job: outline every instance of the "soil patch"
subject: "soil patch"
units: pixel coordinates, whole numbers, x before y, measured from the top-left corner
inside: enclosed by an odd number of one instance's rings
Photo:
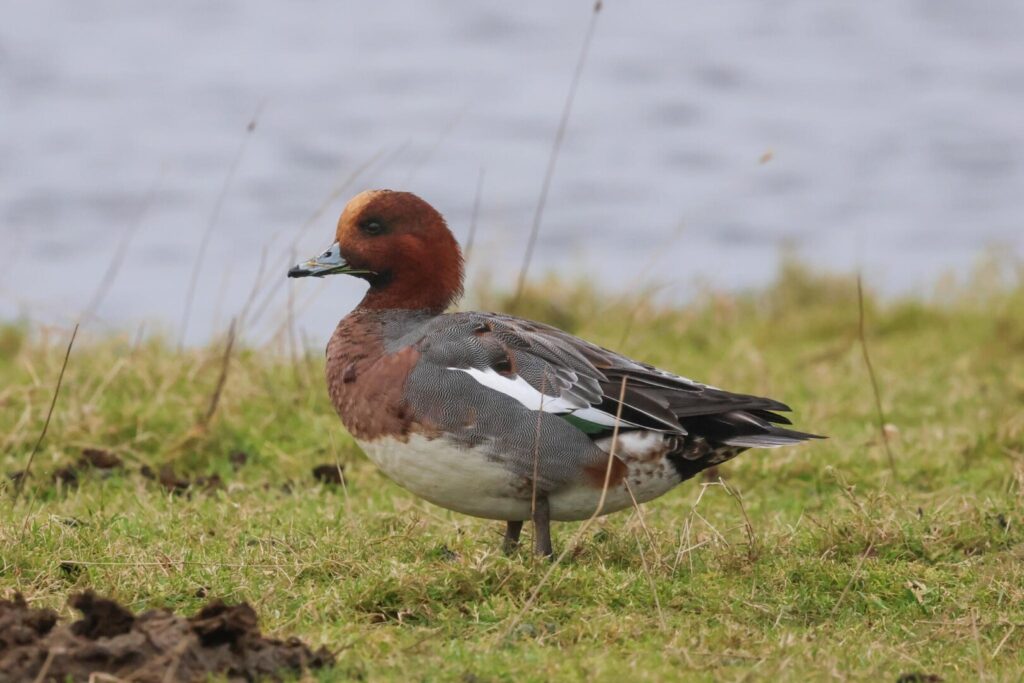
[[[83,613],[83,618],[70,624],[58,624],[58,615],[52,610],[30,608],[19,594],[12,600],[0,600],[0,683],[14,683],[38,681],[88,681],[93,673],[102,673],[139,683],[188,682],[205,680],[214,674],[236,681],[270,680],[332,665],[335,658],[324,648],[314,651],[294,637],[283,641],[262,636],[255,611],[247,603],[229,606],[217,600],[209,603],[189,619],[159,608],[136,615],[114,601],[99,597],[90,591],[70,598],[70,605]]]
[[[103,449],[87,448],[82,451],[79,461],[79,466],[107,470],[121,467],[123,464],[122,458],[111,452]]]
[[[229,460],[234,470],[238,470],[247,464],[249,457],[247,453],[243,451],[233,451],[229,456]]]
[[[316,480],[326,484],[335,485],[341,485],[343,482],[343,466],[335,464],[322,464],[313,468],[312,472],[313,476]]]
[[[223,487],[223,481],[217,473],[209,476],[201,476],[191,479],[178,475],[170,464],[163,464],[157,473],[147,465],[141,466],[140,473],[144,478],[157,481],[168,491],[177,494],[186,494],[196,490],[201,490],[209,493]]]

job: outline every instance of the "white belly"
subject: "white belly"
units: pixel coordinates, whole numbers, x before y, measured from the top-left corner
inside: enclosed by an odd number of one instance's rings
[[[530,518],[530,500],[516,494],[517,481],[513,474],[500,463],[475,450],[459,448],[445,439],[430,439],[413,433],[406,442],[390,438],[358,442],[366,454],[388,477],[407,490],[439,506],[466,514],[485,518],[505,520],[526,519]]]
[[[407,490],[441,507],[478,517],[501,520],[528,520],[531,516],[531,492],[529,483],[515,476],[503,465],[480,450],[461,448],[442,438],[430,439],[413,433],[406,442],[388,438],[358,442],[366,454],[388,477]],[[663,458],[654,459],[644,458],[644,454],[655,447],[660,436],[634,433],[621,440],[618,449],[628,468],[627,481],[608,488],[601,514],[606,514],[632,506],[634,497],[639,504],[662,495],[681,480],[671,464]],[[593,515],[601,499],[601,487],[582,481],[564,487],[548,494],[551,518],[557,521],[583,520]]]

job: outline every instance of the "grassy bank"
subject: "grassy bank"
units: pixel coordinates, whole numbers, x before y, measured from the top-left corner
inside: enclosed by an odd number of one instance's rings
[[[691,481],[637,513],[615,515],[597,522],[541,588],[530,609],[521,610],[548,566],[525,553],[507,559],[498,552],[502,524],[448,513],[412,497],[377,473],[342,429],[325,396],[320,350],[295,358],[238,346],[230,357],[225,387],[206,421],[224,365],[224,343],[179,353],[167,341],[82,337],[74,350],[52,424],[17,505],[10,505],[13,484],[5,477],[0,508],[0,592],[22,591],[30,601],[61,608],[69,594],[90,586],[137,608],[161,605],[192,612],[210,595],[254,604],[266,630],[337,649],[339,665],[324,678],[490,681],[558,680],[891,680],[913,672],[957,680],[1020,680],[1024,655],[1024,289],[977,282],[950,289],[932,301],[866,302],[869,347],[876,368],[896,468],[889,468],[859,341],[856,288],[850,279],[815,276],[789,265],[771,289],[743,296],[709,295],[688,308],[660,309],[639,295],[607,300],[583,288],[564,287],[553,302],[534,289],[520,311],[661,366],[729,389],[778,397],[794,406],[798,426],[832,437],[804,447],[747,453],[721,470],[730,487]],[[41,430],[67,338],[9,327],[0,332],[0,456],[4,474],[22,471]],[[121,461],[107,470],[79,462],[83,449],[101,449]],[[344,486],[317,480],[310,470],[322,464],[344,468]],[[557,525],[555,547],[565,547],[577,525]]]

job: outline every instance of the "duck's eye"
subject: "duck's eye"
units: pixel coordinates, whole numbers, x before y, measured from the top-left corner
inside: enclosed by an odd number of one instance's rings
[[[363,222],[361,225],[362,232],[368,235],[380,235],[386,230],[381,222],[374,220]]]

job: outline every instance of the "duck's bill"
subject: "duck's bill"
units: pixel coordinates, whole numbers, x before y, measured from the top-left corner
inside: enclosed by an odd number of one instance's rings
[[[288,277],[293,278],[313,276],[318,277],[335,274],[370,274],[370,271],[354,268],[340,255],[340,245],[335,241],[327,251],[292,267],[288,272]]]

